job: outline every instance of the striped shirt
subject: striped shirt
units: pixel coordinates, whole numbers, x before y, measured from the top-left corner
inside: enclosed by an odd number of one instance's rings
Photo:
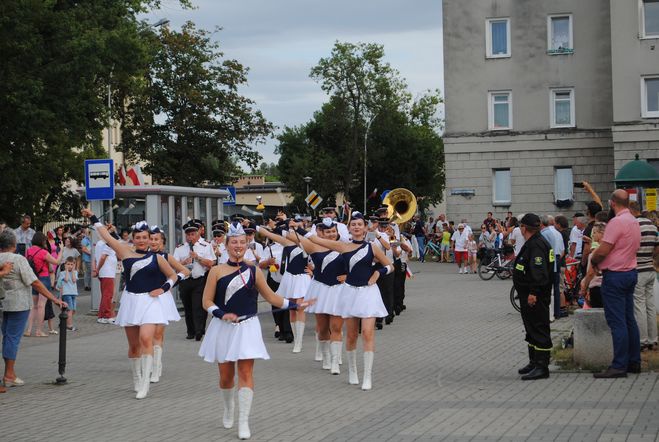
[[[659,245],[659,236],[657,236],[657,228],[649,219],[642,217],[637,217],[637,221],[639,222],[641,233],[641,242],[637,254],[637,270],[640,272],[646,272],[654,270],[653,263],[653,254],[655,246]]]

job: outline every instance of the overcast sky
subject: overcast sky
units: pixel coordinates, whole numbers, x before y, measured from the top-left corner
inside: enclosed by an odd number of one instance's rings
[[[256,101],[256,105],[279,129],[307,122],[327,98],[318,84],[309,78],[310,69],[322,58],[329,55],[335,41],[379,43],[384,45],[387,60],[407,81],[410,90],[414,96],[428,89],[443,89],[441,0],[236,0],[191,0],[197,8],[193,10],[182,10],[174,0],[163,0],[163,8],[150,14],[148,18],[152,23],[164,17],[171,21],[170,26],[178,28],[186,21],[193,21],[199,28],[211,30],[218,26],[224,28],[216,36],[226,57],[235,59],[250,68],[248,86],[242,89],[242,93]],[[274,151],[276,140],[271,140],[264,146],[260,146],[259,150],[267,162],[278,162]]]

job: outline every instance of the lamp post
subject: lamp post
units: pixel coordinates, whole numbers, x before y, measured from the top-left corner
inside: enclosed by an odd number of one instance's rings
[[[309,195],[309,183],[311,182],[312,178],[308,176],[307,176],[303,178],[303,179],[306,184],[306,195]]]
[[[378,114],[374,114],[370,119],[367,124],[366,128],[364,144],[364,171],[363,169],[364,177],[363,181],[364,187],[364,192],[363,213],[366,217],[367,203],[367,143],[369,131],[372,124],[377,115]]]

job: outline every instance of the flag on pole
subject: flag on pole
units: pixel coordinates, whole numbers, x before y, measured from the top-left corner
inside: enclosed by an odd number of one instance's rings
[[[139,165],[135,165],[129,169],[127,174],[130,179],[132,183],[132,185],[139,186],[144,185],[144,178]]]
[[[124,186],[125,186],[127,181],[126,176],[126,171],[124,165],[123,165],[119,168],[118,173],[118,184]]]

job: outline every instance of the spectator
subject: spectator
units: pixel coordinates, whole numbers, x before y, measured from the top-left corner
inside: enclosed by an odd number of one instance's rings
[[[56,287],[59,291],[61,299],[69,305],[69,312],[67,320],[67,329],[71,331],[75,331],[78,329],[73,326],[73,317],[76,312],[76,302],[78,294],[77,283],[78,277],[78,273],[75,267],[76,265],[76,261],[74,257],[69,256],[64,263],[64,269],[59,274]]]
[[[82,232],[81,244],[82,260],[82,267],[84,274],[84,291],[91,291],[91,278],[92,272],[91,257],[92,243],[90,238],[88,229],[84,228]]]
[[[634,306],[635,318],[639,328],[641,351],[650,350],[657,350],[658,344],[657,331],[656,310],[654,302],[654,281],[655,277],[653,266],[654,257],[659,249],[659,238],[657,234],[657,227],[648,219],[641,216],[639,202],[630,202],[630,212],[638,221],[641,233],[641,243],[636,256],[637,264],[638,280],[634,292]]]
[[[483,221],[483,224],[485,224],[489,231],[489,227],[494,225],[496,222],[497,221],[493,218],[493,214],[492,212],[488,212],[487,214],[487,218]]]
[[[559,263],[564,252],[563,239],[562,235],[553,227],[554,221],[553,217],[546,215],[541,217],[541,234],[550,245],[554,256],[549,258],[553,258],[553,279],[552,283],[554,292],[553,298],[550,299],[550,321],[556,318],[562,317],[560,309],[561,304],[560,287],[560,272]]]
[[[414,235],[417,240],[419,251],[419,261],[424,263],[425,243],[426,234],[427,234],[424,223],[420,218],[421,217],[416,216],[415,219],[414,231]]]
[[[34,272],[47,291],[51,291],[51,284],[49,268],[49,264],[57,265],[57,261],[50,254],[47,249],[47,238],[42,232],[37,232],[33,235],[32,242],[32,246],[27,250],[26,255],[28,263],[32,265]],[[32,326],[36,323],[35,337],[44,337],[49,336],[43,330],[42,325],[45,319],[47,296],[42,294],[36,290],[33,290],[33,298],[32,307],[27,320],[27,328],[25,331],[25,336],[31,336]]]
[[[583,234],[585,219],[583,213],[576,213],[573,218],[573,227],[569,237],[570,241],[570,245],[569,254],[572,258],[580,259],[582,252],[583,238]]]
[[[32,239],[35,234],[35,230],[31,228],[31,217],[28,215],[23,215],[20,226],[14,230],[15,235],[17,240],[17,253],[25,256],[27,249],[31,247]]]
[[[458,266],[460,275],[469,273],[467,263],[468,265],[468,235],[463,224],[458,224],[458,230],[454,232],[451,238],[455,261]]]
[[[473,234],[473,232],[471,228],[468,223],[468,221],[466,218],[462,218],[460,222],[464,225],[465,231],[467,234],[468,235]]]
[[[483,224],[481,227],[481,233],[478,240],[479,244],[479,248],[484,249],[486,254],[490,254],[490,251],[494,249],[494,241],[495,237],[494,232],[489,231],[487,225]]]
[[[443,228],[441,235],[441,241],[440,245],[441,253],[441,262],[450,263],[450,246],[451,234],[448,229],[448,224],[444,223]]]
[[[560,293],[565,293],[566,289],[565,282],[565,275],[567,267],[567,258],[569,251],[569,238],[571,231],[569,227],[569,223],[567,218],[563,215],[556,216],[554,221],[554,225],[561,235],[563,240],[564,251],[563,256],[560,263]]]
[[[580,295],[584,297],[589,307],[594,308],[603,308],[601,293],[602,276],[600,272],[595,269],[591,262],[591,254],[588,258],[588,262],[586,275],[581,282],[580,289]],[[591,229],[592,238],[591,247],[591,252],[595,251],[599,246],[605,231],[605,223],[600,222],[596,222]]]
[[[96,245],[95,250],[95,269],[94,276],[98,278],[100,282],[101,294],[101,299],[98,312],[97,322],[103,324],[114,323],[113,314],[112,303],[114,295],[115,285],[115,280],[117,265],[116,253],[103,240],[99,240]]]
[[[471,268],[471,272],[475,274],[477,270],[477,256],[478,246],[476,241],[475,241],[473,233],[468,235],[469,240],[467,245],[468,253],[469,264]]]
[[[57,251],[58,253],[60,252],[62,247],[63,247],[64,237],[64,227],[62,226],[58,226],[55,230],[55,236],[54,240],[56,245],[58,249]]]
[[[525,239],[522,233],[518,222],[517,222],[511,233],[509,237],[511,245],[515,246],[514,247],[514,252],[515,256],[518,256],[520,251],[522,247],[525,242]],[[519,219],[523,218],[523,214],[519,215]]]
[[[60,267],[59,271],[63,268],[62,264],[66,262],[70,256],[73,258],[76,266],[75,270],[78,271],[78,261],[81,255],[76,246],[76,240],[71,236],[69,236],[64,239],[64,246],[60,255],[59,259]]]
[[[626,377],[628,372],[636,373],[640,372],[640,343],[639,330],[634,315],[634,289],[637,283],[636,256],[641,240],[640,226],[629,210],[629,196],[625,190],[619,189],[612,193],[609,206],[615,215],[607,225],[603,238],[598,248],[592,255],[591,262],[596,270],[601,269],[603,276],[601,291],[605,315],[612,334],[614,355],[610,368],[600,373],[595,373],[595,378],[611,378]]]
[[[37,291],[39,295],[49,299],[61,307],[66,307],[67,305],[53,296],[32,270],[26,258],[15,253],[17,245],[17,240],[13,230],[0,231],[0,267],[6,271],[8,262],[10,271],[7,275],[2,277],[2,284],[0,284],[0,297],[3,301],[2,324],[1,328],[2,336],[2,352],[5,365],[3,378],[4,386],[20,386],[25,383],[15,374],[15,364],[22,334],[31,311],[33,300],[30,289]]]
[[[583,243],[582,252],[582,265],[585,267],[588,261],[588,256],[590,252],[591,246],[590,242],[587,240],[591,238],[592,229],[595,222],[597,221],[596,218],[597,213],[602,212],[602,206],[596,202],[592,201],[587,204],[587,210],[586,212],[588,220],[586,225],[583,231],[583,235],[588,239]]]

